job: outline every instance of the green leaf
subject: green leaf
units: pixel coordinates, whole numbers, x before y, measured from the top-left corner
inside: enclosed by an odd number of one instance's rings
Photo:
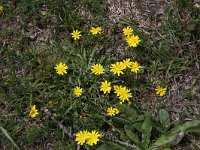
[[[123,125],[130,124],[130,121],[127,120],[119,117],[113,117],[112,120],[119,123]]]
[[[147,149],[150,142],[151,133],[152,127],[151,114],[149,113],[147,113],[144,121],[142,127],[142,141],[144,149]]]
[[[186,133],[199,133],[200,135],[200,127],[198,126],[187,130]]]
[[[120,135],[120,139],[123,141],[128,141],[129,140],[125,133],[123,132],[121,132]]]
[[[167,130],[170,126],[170,116],[168,112],[164,109],[160,109],[162,110],[159,110],[159,114],[158,118],[159,122],[162,124],[163,128],[164,126]]]
[[[115,107],[117,107],[120,111],[121,112],[125,115],[126,115],[127,119],[128,120],[132,122],[136,120],[137,119],[137,115],[138,115],[135,109],[134,109],[123,104],[116,104]]]
[[[97,147],[97,150],[116,150],[114,149],[109,145],[107,144],[105,144],[101,145],[98,149]]]
[[[195,132],[199,133],[200,129],[200,120],[192,120],[194,121],[184,123],[183,125],[179,125],[176,127],[172,129],[165,134],[160,136],[157,140],[149,149],[149,150],[153,150],[165,145],[170,144],[174,144],[172,143],[176,144],[180,142],[185,133],[194,132]]]
[[[3,133],[12,143],[15,147],[19,150],[19,148],[15,143],[6,130],[7,129],[5,129],[1,126],[0,125],[0,129]]]
[[[133,127],[139,131],[140,132],[142,132],[142,129],[143,121],[137,121],[133,123],[132,126]]]
[[[109,144],[113,149],[114,150],[129,150],[129,148],[115,143],[110,141],[108,141],[107,144]],[[109,148],[109,150],[110,150],[110,149]]]
[[[110,141],[107,142],[98,148],[96,149],[99,150],[131,150],[127,147],[128,148],[125,147]]]
[[[132,131],[134,129],[130,126],[126,125],[124,127],[126,134],[134,143],[138,144],[139,142],[139,140],[136,134]]]
[[[133,127],[139,131],[142,132],[142,127],[145,117],[145,115],[138,115],[137,118],[137,120],[132,123],[132,127]]]

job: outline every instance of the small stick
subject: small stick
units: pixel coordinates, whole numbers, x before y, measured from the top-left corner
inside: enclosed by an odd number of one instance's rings
[[[124,145],[128,147],[130,147],[134,149],[138,149],[138,147],[134,144],[131,145],[130,143],[121,141],[115,137],[111,135],[105,135],[104,138],[110,141],[112,141],[119,144]]]
[[[41,108],[42,111],[52,119],[65,134],[69,136],[68,137],[73,139],[75,136],[75,134],[71,134],[66,128],[63,124],[56,120],[55,118],[50,111],[46,108]],[[125,142],[121,141],[115,137],[111,135],[105,135],[104,138],[110,141],[112,141],[119,144],[129,147],[133,148],[134,149],[138,149],[138,147],[134,144],[132,144],[132,145],[127,142]],[[77,150],[81,149],[80,148],[80,145],[77,145]],[[85,144],[85,148],[88,149],[88,148]]]
[[[69,132],[63,124],[56,120],[49,110],[46,108],[42,108],[43,112],[49,116],[59,127],[62,131],[63,129],[63,132],[67,135],[68,135],[69,138],[74,138],[74,135]]]

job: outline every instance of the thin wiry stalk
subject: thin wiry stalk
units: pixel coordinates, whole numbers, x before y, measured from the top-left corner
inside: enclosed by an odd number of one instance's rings
[[[55,118],[50,111],[46,108],[41,108],[41,110],[53,120],[58,126],[69,138],[73,139],[75,136],[75,134],[71,134],[66,128],[63,124],[56,120]],[[138,147],[134,144],[129,144],[131,143],[121,141],[115,137],[109,134],[110,135],[105,135],[104,138],[108,140],[122,145],[133,148],[134,149],[138,149]],[[77,145],[77,150],[80,149],[80,145]],[[85,144],[85,148],[88,149],[88,148]]]
[[[69,138],[74,138],[74,135],[69,132],[63,124],[56,120],[50,111],[46,108],[42,108],[43,112],[49,116],[58,126]]]
[[[108,140],[119,144],[124,145],[128,147],[130,147],[134,149],[138,150],[138,148],[135,144],[131,144],[127,142],[120,141],[120,140],[116,138],[118,137],[115,137],[109,134],[110,135],[105,135],[104,138]]]

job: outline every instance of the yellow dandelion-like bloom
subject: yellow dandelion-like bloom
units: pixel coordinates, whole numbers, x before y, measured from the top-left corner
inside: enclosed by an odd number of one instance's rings
[[[124,36],[129,36],[133,34],[133,29],[130,27],[125,27],[127,28],[123,28],[123,32]]]
[[[96,27],[91,27],[90,32],[94,35],[101,34],[102,29],[103,28],[99,27],[94,28]]]
[[[0,6],[0,13],[2,13],[4,9],[4,8],[1,4]]]
[[[74,95],[78,97],[80,97],[82,95],[83,89],[77,86],[74,88]]]
[[[121,87],[123,88],[120,88],[120,93],[119,98],[123,103],[126,99],[128,101],[130,100],[128,99],[132,97],[132,93],[130,93],[130,90],[125,87]]]
[[[62,75],[67,74],[67,71],[65,71],[69,68],[68,67],[67,65],[60,62],[60,63],[55,66],[54,69],[55,69],[57,74]]]
[[[91,69],[92,73],[96,75],[104,74],[105,73],[104,70],[103,66],[100,64],[96,64],[92,66]]]
[[[113,73],[118,75],[119,76],[121,75],[119,74],[124,74],[123,71],[125,68],[124,64],[121,62],[116,62],[115,64],[111,64],[110,71],[113,72]]]
[[[39,114],[37,108],[36,110],[36,105],[33,105],[31,108],[31,110],[29,114],[29,116],[33,118],[37,116],[35,115],[38,115]]]
[[[77,141],[78,144],[83,145],[89,137],[89,133],[90,134],[87,130],[83,131],[79,131],[75,136],[76,136],[75,141]]]
[[[123,62],[122,62],[124,67],[127,68],[127,67],[130,68],[132,63],[130,60],[130,58],[123,60]]]
[[[130,66],[131,70],[131,72],[136,73],[141,69],[139,68],[142,68],[142,66],[141,66],[136,62],[132,62]]]
[[[122,87],[120,84],[120,86],[116,85],[114,85],[113,89],[114,87],[114,93],[118,94],[116,95],[119,96],[120,96],[120,92]]]
[[[80,39],[81,35],[80,31],[76,30],[72,30],[74,31],[71,33],[73,39],[76,40]]]
[[[155,93],[161,96],[164,96],[166,94],[167,88],[163,88],[162,86],[157,86],[155,90],[157,92]]]
[[[116,93],[116,94],[122,102],[122,104],[125,100],[128,101],[130,100],[128,99],[132,97],[132,93],[130,93],[130,90],[125,87],[121,86],[120,84],[120,86],[116,85],[114,87],[114,93]]]
[[[86,144],[87,144],[91,146],[95,144],[97,144],[97,143],[100,139],[99,138],[103,136],[100,134],[95,130],[93,130],[93,131],[89,133],[89,137],[86,142]]]
[[[137,46],[140,42],[141,41],[138,36],[131,35],[126,38],[126,42],[128,43],[129,47],[137,47]]]
[[[108,82],[107,80],[103,82],[101,82],[100,92],[101,91],[105,92],[104,93],[104,94],[109,93],[110,93],[111,89],[111,82]]]
[[[109,107],[107,110],[107,115],[110,116],[116,116],[114,115],[119,114],[119,110],[117,108]]]
[[[114,108],[115,114],[119,114],[119,110],[116,108]]]

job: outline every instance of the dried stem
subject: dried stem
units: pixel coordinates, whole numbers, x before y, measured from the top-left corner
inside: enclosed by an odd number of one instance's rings
[[[134,149],[138,149],[138,147],[134,144],[129,144],[131,143],[121,141],[115,137],[111,135],[105,135],[104,138],[108,140],[119,144],[124,145],[128,147],[130,147]]]
[[[75,134],[71,134],[66,128],[63,124],[56,120],[50,111],[46,108],[41,108],[41,110],[53,120],[58,126],[68,137],[73,139],[75,136]],[[131,145],[130,143],[121,141],[115,137],[111,135],[105,135],[104,138],[110,141],[112,141],[119,144],[129,147],[133,148],[134,149],[138,149],[138,148],[137,146],[133,144]],[[77,145],[77,150],[81,149],[80,148],[80,145]],[[85,148],[88,149],[88,148],[85,144]]]
[[[74,135],[69,132],[63,124],[56,120],[50,111],[46,108],[42,108],[43,112],[49,116],[58,126],[61,130],[63,130],[64,133],[70,138],[74,138]]]

